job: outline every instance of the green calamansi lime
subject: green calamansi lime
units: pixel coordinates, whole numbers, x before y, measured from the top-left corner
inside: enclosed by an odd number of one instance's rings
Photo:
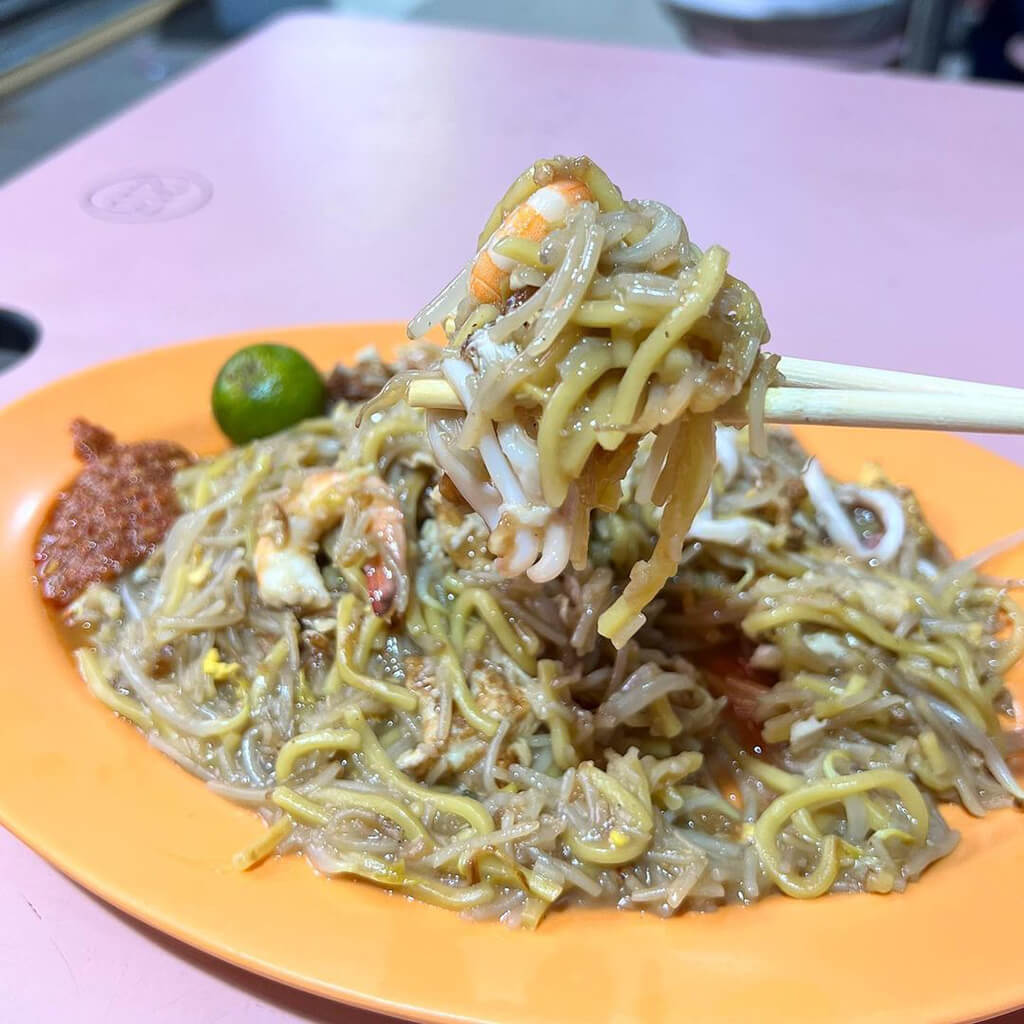
[[[248,346],[235,353],[222,367],[213,386],[212,409],[219,426],[232,442],[240,444],[281,431],[307,418],[323,414],[325,397],[324,382],[319,372],[303,354],[288,346],[267,343]]]

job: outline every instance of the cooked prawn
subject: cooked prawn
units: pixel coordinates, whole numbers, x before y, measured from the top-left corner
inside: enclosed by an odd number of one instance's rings
[[[508,281],[515,262],[495,251],[496,244],[507,237],[514,237],[539,242],[554,228],[562,224],[571,208],[592,198],[590,191],[583,183],[571,178],[564,178],[543,186],[509,213],[478,254],[471,269],[469,289],[474,298],[481,303],[501,304],[506,296]]]
[[[265,531],[258,539],[253,556],[260,598],[270,607],[297,607],[313,611],[331,606],[331,599],[315,557],[323,535],[339,524],[350,525],[357,539],[368,543],[373,553],[361,563],[372,611],[379,616],[388,616],[395,607],[406,566],[406,539],[403,515],[392,488],[377,475],[331,469],[311,473],[291,495],[270,507]]]

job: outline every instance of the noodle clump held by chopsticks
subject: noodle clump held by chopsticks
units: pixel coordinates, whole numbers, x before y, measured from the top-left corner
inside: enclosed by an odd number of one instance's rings
[[[436,368],[461,399],[465,412],[428,411],[427,430],[434,456],[461,494],[486,521],[498,572],[543,582],[556,578],[570,563],[578,570],[587,565],[591,514],[596,510],[614,511],[622,500],[622,480],[632,468],[637,472],[635,500],[659,508],[658,543],[649,557],[637,563],[617,601],[603,615],[597,629],[620,647],[644,624],[643,609],[676,570],[685,534],[707,493],[714,465],[714,412],[748,388],[756,448],[763,441],[758,416],[775,361],[758,354],[769,333],[754,292],[727,272],[728,254],[717,244],[704,251],[691,242],[682,219],[662,202],[624,201],[618,188],[587,157],[537,161],[513,183],[484,226],[477,257],[409,326],[413,338],[441,322],[449,342]],[[400,394],[400,381],[373,407],[380,408]]]

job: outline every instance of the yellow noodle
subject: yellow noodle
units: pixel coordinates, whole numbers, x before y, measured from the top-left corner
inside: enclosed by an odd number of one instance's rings
[[[625,205],[621,192],[600,167],[587,159],[585,169],[582,174],[581,179],[599,205],[601,210],[607,212],[613,212],[623,209]]]
[[[496,733],[500,723],[480,710],[469,688],[458,659],[452,651],[448,641],[449,629],[447,621],[435,609],[429,608],[424,611],[429,630],[437,640],[442,649],[438,664],[447,671],[452,687],[453,700],[465,719],[475,730],[488,737],[493,737]],[[467,641],[468,649],[473,649],[472,645]]]
[[[605,422],[613,404],[619,380],[614,373],[606,373],[604,379],[598,383],[588,406],[580,410],[577,422],[570,426],[562,428],[563,439],[559,446],[559,462],[563,474],[574,481],[580,477],[588,460],[597,445],[597,430],[600,423]]]
[[[478,732],[488,737],[492,737],[497,733],[500,723],[489,715],[483,713],[479,708],[469,688],[457,658],[447,649],[439,661],[447,669],[453,688],[452,692],[453,700],[467,722]]]
[[[599,632],[610,639],[618,649],[647,621],[642,611],[677,569],[681,548],[687,531],[709,487],[714,467],[714,422],[708,414],[692,417],[684,423],[680,443],[670,457],[673,466],[666,465],[666,472],[672,472],[679,483],[664,510],[658,540],[651,558],[634,566],[625,589],[610,608],[603,612],[598,621]]]
[[[958,676],[962,679],[967,691],[984,723],[985,731],[998,731],[998,717],[989,699],[986,699],[971,657],[963,641],[955,637],[949,637],[945,642],[953,651],[959,671]]]
[[[996,671],[1001,674],[1007,672],[1024,654],[1024,610],[1005,591],[998,594],[998,606],[1008,620],[1011,628],[1010,635],[1002,646],[1002,650],[994,657],[994,666]]]
[[[434,842],[424,825],[399,802],[385,795],[336,786],[327,786],[318,790],[316,795],[318,800],[329,805],[348,809],[353,808],[368,811],[382,818],[394,822],[402,831],[407,840],[421,840],[429,847]]]
[[[670,738],[678,736],[683,730],[683,725],[673,709],[668,697],[660,697],[650,705],[650,715],[653,723],[652,730],[654,734]]]
[[[831,780],[810,784],[778,797],[760,816],[754,826],[754,841],[764,868],[783,891],[794,897],[808,898],[820,895],[830,888],[838,870],[836,836],[826,837],[818,864],[811,874],[802,878],[794,876],[783,868],[778,850],[777,838],[788,819],[801,809],[809,810],[840,802],[845,798],[878,789],[889,789],[899,797],[911,822],[910,833],[916,843],[923,842],[927,836],[929,820],[927,805],[909,777],[892,769],[871,769]]]
[[[482,327],[494,321],[501,312],[496,305],[484,304],[476,308],[454,336],[451,343],[453,347],[460,348],[470,336]]]
[[[858,797],[846,797],[847,801],[858,800],[864,807],[868,824],[872,831],[877,832],[887,827],[890,817],[866,794]],[[822,769],[826,778],[831,779],[844,777],[836,767],[836,761],[840,758],[852,763],[852,759],[847,752],[840,750],[834,750],[829,752],[822,761]]]
[[[747,772],[762,782],[769,788],[779,793],[787,793],[795,791],[803,785],[803,777],[786,771],[759,759],[745,755],[739,758],[740,766]]]
[[[293,827],[293,819],[288,816],[282,816],[264,832],[262,836],[243,850],[235,854],[232,859],[232,865],[236,870],[245,871],[257,865],[274,853],[280,843],[290,835]]]
[[[477,857],[477,870],[485,881],[519,889],[532,895],[538,905],[536,916],[538,920],[563,891],[563,885],[536,872],[502,858],[494,853],[484,852]]]
[[[376,615],[364,615],[361,624],[352,659],[353,666],[357,671],[365,673],[369,660],[373,652],[377,639],[385,630],[385,620]]]
[[[330,821],[330,812],[314,801],[286,787],[278,786],[272,792],[270,798],[273,803],[288,814],[295,820],[303,824],[317,826],[326,826]]]
[[[578,756],[572,743],[568,722],[554,711],[544,718],[551,737],[552,755],[557,766],[563,771],[569,767],[578,763]],[[559,663],[549,660],[542,660],[537,663],[537,679],[538,685],[547,701],[553,704],[558,701],[552,686],[560,667]]]
[[[537,443],[540,454],[541,485],[545,502],[553,508],[559,507],[565,499],[571,480],[561,469],[559,447],[566,422],[582,397],[612,364],[612,343],[599,339],[584,339],[573,351],[570,363],[561,367],[562,379],[545,406],[538,428]]]
[[[663,319],[664,311],[658,307],[624,302],[617,299],[587,299],[582,302],[572,314],[572,322],[582,328],[611,328],[623,325],[629,325],[634,328],[653,327]]]
[[[402,884],[402,889],[423,902],[447,909],[458,911],[465,910],[491,902],[495,896],[495,890],[489,883],[483,882],[466,886],[450,886],[431,878],[409,876]]]
[[[814,898],[822,895],[830,889],[839,873],[838,838],[831,834],[824,837],[820,846],[819,859],[811,872],[801,877],[785,871],[773,853],[765,853],[759,848],[763,866],[781,890],[788,895],[797,898]]]
[[[640,403],[643,391],[660,361],[699,317],[704,316],[723,283],[728,256],[722,247],[712,246],[701,258],[693,285],[684,296],[680,304],[667,313],[639,346],[622,379],[610,417],[611,428],[630,423]],[[618,432],[613,429],[608,433],[618,437]]]
[[[494,824],[489,813],[481,803],[470,798],[441,792],[416,783],[396,767],[383,749],[362,713],[356,708],[347,708],[343,717],[345,724],[359,733],[361,744],[361,755],[380,776],[384,782],[410,798],[433,806],[439,811],[459,817],[481,834],[494,831]]]
[[[497,254],[542,272],[550,272],[552,269],[551,265],[543,262],[540,256],[541,246],[539,242],[513,236],[508,236],[495,243],[494,250]]]
[[[946,774],[951,772],[949,760],[939,744],[938,739],[933,730],[927,728],[918,736],[918,743],[928,762],[936,774]]]
[[[923,656],[939,666],[950,667],[956,664],[956,657],[936,644],[916,642],[899,638],[884,626],[875,618],[848,605],[842,605],[837,601],[834,609],[825,610],[803,602],[796,602],[752,613],[743,622],[744,631],[751,637],[786,623],[797,621],[814,623],[840,629],[849,629],[862,635],[867,639],[898,654]]]
[[[411,712],[416,710],[418,703],[416,696],[403,686],[388,681],[376,679],[356,671],[348,664],[348,642],[355,627],[353,621],[356,600],[354,595],[348,593],[339,600],[337,612],[337,642],[336,657],[331,676],[332,681],[328,686],[328,692],[336,691],[336,683],[343,683],[371,694],[399,709]]]
[[[650,808],[620,782],[591,763],[586,763],[579,768],[579,775],[586,778],[597,791],[613,808],[617,808],[627,820],[630,833],[613,826],[604,842],[586,839],[573,829],[567,830],[566,841],[571,850],[582,860],[597,864],[608,865],[621,864],[636,859],[645,851],[650,841],[653,822]]]
[[[100,667],[99,661],[95,654],[87,647],[80,647],[74,653],[77,666],[91,693],[115,712],[131,721],[142,729],[152,728],[153,720],[148,710],[137,701],[118,692],[105,677]]]
[[[539,647],[536,637],[520,624],[513,628],[504,611],[492,595],[478,587],[468,587],[454,601],[451,618],[451,634],[455,649],[458,653],[464,648],[468,617],[474,611],[483,619],[505,652],[528,674],[534,675],[536,670],[536,652]]]
[[[468,631],[465,639],[464,650],[478,654],[482,654],[488,635],[488,629],[485,623],[481,621],[477,621]]]
[[[276,760],[275,774],[279,781],[283,781],[291,775],[298,760],[312,753],[325,752],[353,751],[359,749],[359,735],[350,729],[324,729],[316,732],[305,733],[288,741],[281,747]]]

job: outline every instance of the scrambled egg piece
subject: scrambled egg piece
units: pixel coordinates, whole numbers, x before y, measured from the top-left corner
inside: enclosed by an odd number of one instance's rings
[[[202,665],[204,673],[216,681],[227,681],[241,671],[241,665],[236,662],[222,662],[219,650],[212,646],[204,657]]]

